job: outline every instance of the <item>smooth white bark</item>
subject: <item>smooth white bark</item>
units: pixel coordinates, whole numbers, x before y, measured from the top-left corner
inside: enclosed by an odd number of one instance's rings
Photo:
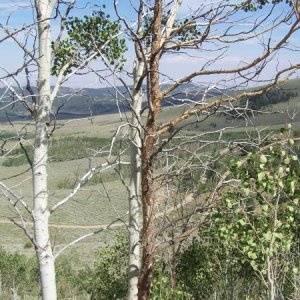
[[[134,76],[133,97],[133,101],[132,105],[133,109],[132,115],[131,140],[130,154],[131,168],[130,184],[129,205],[129,261],[128,300],[135,300],[138,296],[138,281],[141,261],[140,252],[140,235],[141,227],[139,215],[140,214],[141,182],[141,156],[140,152],[141,148],[141,130],[140,119],[142,100],[142,88],[138,88],[138,84],[144,72],[144,62],[136,60],[134,64]]]
[[[51,64],[51,49],[50,26],[50,18],[54,3],[44,0],[36,0],[35,4],[36,8],[38,24],[39,55],[38,64],[38,105],[35,117],[35,143],[33,163],[32,167],[33,181],[33,208],[32,212],[34,228],[34,236],[36,244],[36,252],[39,265],[42,300],[57,300],[56,290],[55,269],[55,260],[52,251],[49,229],[49,218],[50,214],[48,208],[47,166],[48,152],[48,143],[49,135],[48,128],[50,120],[50,115],[52,103],[50,98],[51,90],[50,86]]]

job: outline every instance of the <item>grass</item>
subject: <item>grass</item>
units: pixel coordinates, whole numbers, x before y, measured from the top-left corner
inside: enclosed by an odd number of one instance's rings
[[[111,170],[102,174],[97,174],[92,177],[86,184],[86,186],[90,186],[102,184],[119,180],[120,178],[120,173],[123,179],[124,178],[128,178],[130,173],[130,168],[128,165],[124,165],[116,171],[112,170]],[[64,178],[57,183],[57,188],[60,189],[72,189],[78,184],[81,177],[81,175],[79,172],[75,172],[75,173],[68,176]]]
[[[69,160],[74,160],[92,156],[95,154],[94,150],[101,150],[109,145],[109,140],[105,138],[92,137],[78,136],[67,136],[63,137],[50,140],[49,147],[49,161],[56,162],[61,162]],[[32,160],[33,154],[33,146],[24,146],[24,148],[18,147],[9,153],[8,159],[3,162],[2,165],[7,167],[16,166],[20,166],[28,163],[27,157],[24,152],[26,151],[30,159]],[[99,152],[98,156],[102,154]]]
[[[299,95],[286,102],[282,102],[263,109],[264,113],[256,116],[256,118],[251,118],[248,122],[247,128],[254,128],[263,126],[265,127],[276,126],[280,124],[292,123],[287,111],[291,112],[300,110],[300,79],[293,80],[289,80],[281,86],[288,91],[296,91]],[[246,128],[245,119],[229,119],[221,113],[218,113],[211,116],[204,122],[197,123],[197,126],[191,125],[185,128],[184,132],[191,134],[198,132],[217,130],[226,127],[235,127],[237,131],[241,131]],[[191,107],[188,105],[184,105],[180,107],[167,107],[163,108],[159,119],[162,124],[182,114],[186,110]],[[292,122],[294,123],[300,122],[300,114],[297,114]],[[185,121],[181,124],[186,124],[189,122],[194,122],[198,119],[195,117],[191,117],[189,121]],[[235,104],[236,105],[240,104],[238,100]]]
[[[122,124],[118,114],[94,117],[92,121],[88,119],[79,120],[57,121],[57,128],[51,141],[49,155],[50,163],[48,168],[49,192],[49,198],[50,206],[59,201],[69,194],[71,189],[78,180],[89,169],[89,162],[88,157],[93,154],[92,149],[99,149],[108,145],[116,128]],[[96,176],[71,200],[54,213],[50,219],[51,223],[82,225],[107,224],[128,210],[127,191],[120,181],[117,174],[112,169],[104,173]],[[245,138],[245,131],[255,134],[255,129],[278,130],[284,123],[291,123],[286,113],[284,114],[272,114],[260,115],[254,120],[250,121],[254,124],[247,127],[244,120],[226,120],[225,117],[214,115],[205,122],[185,128],[180,134],[186,137],[201,133],[207,130],[211,131],[226,127],[235,127],[224,132],[223,139],[228,140]],[[12,151],[10,156],[0,168],[0,180],[5,177],[12,177],[4,182],[13,189],[23,195],[29,206],[32,206],[31,178],[30,170],[21,175],[14,177],[27,169],[25,155],[20,147]],[[76,267],[80,267],[86,263],[92,264],[96,251],[105,245],[105,241],[112,241],[117,230],[109,230],[93,237],[78,244],[73,248],[65,252],[69,260],[76,260]],[[7,250],[25,253],[29,256],[34,256],[34,249],[29,247],[28,241],[21,230],[12,225],[0,224],[0,243]],[[91,229],[63,229],[51,228],[52,240],[56,250],[85,233],[92,231]],[[1,124],[1,139],[9,138],[15,136],[15,130],[21,131],[26,122],[15,122],[13,131],[9,124]],[[160,121],[164,122],[176,116],[182,112],[183,108],[173,108],[167,107],[162,110]],[[13,216],[13,211],[6,202],[0,199],[0,210],[2,216]],[[105,157],[100,155],[93,159],[93,166],[105,162]],[[300,102],[298,98],[292,100],[289,105],[292,110],[298,108]],[[294,129],[300,131],[300,115],[296,115]],[[282,110],[287,107],[285,102],[273,106],[273,110]],[[216,139],[218,134],[202,136],[203,140]],[[34,128],[31,123],[27,128],[29,133],[28,139],[32,137]],[[32,145],[23,143],[32,157]],[[121,170],[126,180],[128,176],[128,167]],[[9,160],[12,161],[10,167],[5,166]]]
[[[86,185],[75,197],[50,216],[50,223],[55,224],[86,225],[107,224],[124,214],[128,210],[127,191],[122,185],[119,180],[104,182],[104,187],[100,184]],[[67,189],[57,189],[57,183],[67,177],[77,172],[78,176],[85,173],[88,165],[88,161],[84,159],[78,160],[59,162],[53,162],[49,164],[49,205],[50,207],[62,199],[71,192]],[[76,267],[79,268],[86,264],[92,264],[96,253],[106,242],[113,241],[117,230],[109,230],[101,233],[81,242],[68,250],[63,254],[70,260],[77,259]],[[34,256],[34,249],[27,246],[28,240],[20,229],[13,225],[5,224],[0,224],[0,243],[8,251],[24,253],[28,256]],[[51,228],[51,235],[54,246],[56,250],[84,234],[94,231],[96,229],[70,228]],[[31,181],[25,181],[30,175],[29,172],[15,178],[5,181],[8,186],[13,186],[16,191],[24,196],[23,200],[32,208],[31,193]],[[0,202],[1,216],[15,216],[11,207],[1,197]],[[0,176],[19,173],[17,172],[22,168],[20,167],[0,167]],[[104,158],[98,158],[103,160],[99,163],[105,161]]]
[[[4,140],[12,138],[16,137],[15,136],[12,132],[11,132],[4,131],[0,132],[0,140]]]
[[[92,266],[95,258],[100,248],[112,243],[116,235],[119,230],[115,230],[111,229],[95,235],[91,238],[86,239],[70,248],[63,253],[62,257],[66,257],[74,269],[79,269],[87,265]],[[34,257],[35,253],[34,249],[29,241],[25,236],[22,230],[13,225],[7,224],[0,224],[1,242],[1,246],[5,251],[14,252],[26,255],[28,257]],[[51,235],[54,248],[54,252],[58,251],[63,246],[81,236],[91,232],[96,229],[61,229],[51,228]],[[13,236],[13,240],[10,238]]]
[[[8,131],[0,131],[0,142],[1,140],[4,141],[10,140],[15,141],[19,139],[19,138],[26,139],[31,139],[35,136],[31,133],[25,132],[24,133],[20,132],[19,134],[16,134],[16,132]]]

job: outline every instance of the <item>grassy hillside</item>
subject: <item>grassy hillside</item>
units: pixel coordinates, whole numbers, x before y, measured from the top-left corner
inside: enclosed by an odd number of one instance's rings
[[[108,114],[96,116],[92,120],[88,119],[61,120],[57,122],[50,150],[49,181],[50,203],[53,204],[62,199],[71,192],[72,188],[88,169],[89,165],[95,166],[106,161],[106,157],[102,155],[93,155],[94,151],[108,150],[102,147],[109,143],[117,127],[124,123],[130,115],[125,112],[121,121],[119,114]],[[91,183],[87,185],[66,205],[52,215],[51,224],[73,225],[62,227],[51,227],[56,250],[81,235],[96,230],[93,226],[107,224],[127,211],[127,189],[121,183],[115,170],[110,170],[98,177]],[[182,135],[193,135],[206,130],[215,130],[230,126],[224,138],[231,139],[243,135],[247,132],[263,129],[272,130],[279,128],[283,124],[291,122],[287,113],[287,108],[291,111],[300,111],[300,79],[295,79],[287,82],[280,87],[283,89],[297,91],[298,95],[287,102],[278,103],[270,107],[264,108],[265,113],[256,116],[248,120],[248,127],[243,119],[229,119],[222,115],[213,115],[204,122],[189,125],[183,130]],[[15,122],[14,127],[7,123],[2,123],[0,133],[0,145],[6,140],[5,148],[13,150],[4,158],[0,158],[0,180],[5,183],[24,196],[30,207],[32,198],[30,169],[26,163],[26,158],[20,149],[16,135],[17,131],[23,139],[22,141],[28,152],[32,151],[34,127],[31,122]],[[3,223],[4,216],[16,217],[6,202],[1,199],[0,204],[0,244],[10,251],[24,251],[29,255],[34,255],[33,249],[26,246],[27,241],[21,230],[10,224]],[[78,256],[81,264],[92,261],[95,251],[107,241],[111,241],[119,227],[82,242],[64,254]],[[162,123],[182,113],[188,104],[178,107],[163,107],[160,119]],[[66,103],[65,109],[72,107],[76,109],[86,104],[78,96]],[[300,117],[298,113],[294,120],[294,129],[300,131]],[[88,90],[88,94],[98,97],[97,90]],[[124,168],[121,172],[127,181],[128,169]],[[110,101],[110,95],[103,93],[103,101]],[[126,127],[120,136],[126,136]],[[13,160],[21,160],[21,164]],[[126,151],[123,158],[126,159]],[[64,90],[65,93],[71,90]]]
[[[290,118],[293,112],[300,112],[300,79],[292,79],[280,85],[279,88],[284,91],[288,92],[292,91],[296,96],[290,98],[286,101],[268,105],[260,108],[261,113],[254,116],[254,118],[250,112],[248,114],[248,120],[241,118],[229,117],[223,114],[215,114],[208,118],[205,122],[191,125],[185,128],[185,131],[192,133],[193,131],[197,132],[205,130],[214,130],[221,129],[225,127],[236,127],[230,131],[240,131],[245,130],[246,127],[252,127],[253,129],[279,125],[293,122],[296,123],[300,122],[300,115],[296,114],[293,121]],[[186,104],[179,107],[170,107],[164,108],[160,117],[162,123],[163,123],[183,113],[190,105]],[[188,121],[191,122],[195,122],[197,118],[193,118]],[[240,106],[240,102],[236,102],[235,106]],[[188,124],[187,120],[184,124]]]
[[[79,118],[104,114],[109,114],[116,113],[120,110],[124,112],[128,110],[129,106],[127,101],[124,99],[128,98],[128,93],[125,88],[119,88],[120,93],[124,96],[117,95],[113,88],[88,88],[80,90],[77,90],[66,87],[62,87],[55,101],[53,112],[56,114],[58,119],[70,119]],[[202,96],[202,92],[200,88],[188,84],[182,86],[177,89],[163,101],[163,106],[168,106],[188,104],[191,101],[198,101]],[[31,119],[30,113],[19,103],[12,107],[0,112],[0,122],[5,122],[8,118],[11,120],[20,120]],[[300,79],[294,79],[288,81],[285,83],[278,86],[278,88],[287,93],[291,92],[298,94],[297,99],[300,95]],[[223,93],[223,92],[230,93],[230,91],[214,90],[209,92],[208,97],[213,97]],[[0,95],[5,94],[6,101],[10,101],[13,99],[8,91],[7,93],[3,88],[0,91]],[[29,96],[26,92],[25,96]]]

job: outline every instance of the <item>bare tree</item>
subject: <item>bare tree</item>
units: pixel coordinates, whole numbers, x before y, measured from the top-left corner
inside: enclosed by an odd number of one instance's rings
[[[298,51],[298,47],[288,42],[299,29],[299,2],[293,1],[278,13],[275,5],[270,5],[263,14],[247,12],[252,9],[252,1],[238,2],[205,1],[192,7],[185,1],[142,1],[129,2],[138,19],[133,24],[127,21],[120,12],[118,1],[114,1],[115,12],[123,25],[123,29],[133,43],[135,56],[133,69],[122,73],[110,66],[110,60],[102,47],[108,44],[98,44],[100,32],[86,33],[93,46],[85,48],[86,40],[76,40],[76,35],[69,34],[75,41],[71,46],[71,51],[54,59],[57,82],[54,89],[50,92],[51,52],[49,32],[51,12],[55,4],[36,1],[37,21],[40,42],[38,59],[39,81],[37,97],[33,97],[33,114],[36,125],[35,155],[32,164],[34,183],[34,208],[32,213],[35,226],[35,236],[30,238],[34,242],[40,262],[41,270],[45,267],[43,263],[48,262],[45,274],[45,294],[49,278],[52,285],[48,290],[55,291],[54,261],[48,229],[49,215],[72,198],[87,180],[107,166],[115,166],[117,161],[110,161],[104,166],[90,169],[70,194],[56,204],[49,211],[47,201],[47,153],[51,107],[60,85],[95,58],[100,57],[114,76],[126,88],[129,98],[117,88],[117,92],[129,105],[131,112],[128,122],[122,126],[130,128],[130,154],[131,174],[128,184],[121,178],[127,189],[129,196],[129,268],[128,299],[148,299],[155,262],[155,256],[161,250],[187,238],[205,221],[205,217],[196,220],[192,217],[197,214],[209,215],[218,185],[211,192],[206,203],[198,203],[207,193],[199,195],[198,185],[183,192],[172,187],[172,181],[181,180],[196,168],[202,172],[201,180],[206,181],[208,172],[217,173],[213,164],[230,151],[230,144],[221,138],[226,128],[211,130],[207,134],[218,134],[215,140],[206,140],[204,133],[192,138],[180,136],[180,132],[192,124],[202,123],[209,117],[218,113],[229,114],[232,110],[239,112],[232,103],[258,95],[270,90],[300,67],[296,62],[285,66],[279,62],[271,76],[264,75],[264,70],[275,61],[281,50]],[[195,59],[197,66],[186,74],[173,79],[173,74],[163,71],[162,62],[166,55]],[[231,49],[251,40],[260,45],[261,53],[236,63],[234,67],[225,67],[225,59]],[[161,115],[162,108],[168,101],[179,104],[184,109],[175,111],[175,116],[162,120]],[[23,200],[7,187],[0,185],[7,196]],[[215,155],[208,155],[206,149],[215,145],[222,145]],[[183,90],[185,84],[194,84],[193,97]],[[58,54],[63,39],[61,34],[53,46]],[[37,57],[23,47],[28,61]],[[133,77],[133,84],[129,86],[124,74]],[[273,40],[277,28],[285,32]],[[30,108],[24,97],[15,99]],[[7,38],[15,37],[14,33],[7,32]],[[83,50],[84,55],[77,55],[79,49]],[[13,91],[12,85],[6,85],[9,90]],[[89,70],[98,73],[91,65]],[[222,182],[223,174],[217,174]],[[206,81],[197,85],[197,80]],[[21,227],[26,231],[26,222]],[[194,158],[199,162],[193,165]]]
[[[158,0],[153,2],[140,1],[135,10],[139,15],[138,31],[133,30],[119,14],[136,46],[137,61],[144,60],[144,78],[147,84],[146,92],[148,104],[147,109],[142,109],[147,115],[146,122],[141,124],[141,175],[143,228],[141,232],[142,256],[142,262],[139,277],[139,299],[148,299],[152,274],[155,263],[155,253],[164,246],[158,246],[156,239],[158,228],[155,217],[155,212],[159,204],[159,194],[162,181],[156,170],[154,161],[159,158],[162,151],[186,124],[185,122],[202,122],[217,112],[232,107],[232,102],[258,95],[271,89],[286,76],[299,68],[297,63],[286,66],[279,65],[274,75],[268,78],[260,79],[266,67],[276,56],[289,40],[299,29],[299,17],[298,4],[294,3],[282,14],[275,13],[275,6],[268,6],[269,11],[262,16],[253,14],[251,21],[247,23],[247,30],[243,30],[238,27],[246,24],[248,16],[245,11],[252,9],[252,3],[213,3],[207,2],[200,4],[183,18],[179,8],[183,5],[180,1],[169,3]],[[174,96],[174,92],[185,83],[189,83],[204,77],[216,81],[203,91],[202,96],[188,104],[183,112],[161,124],[159,119],[162,107],[168,97]],[[178,79],[171,80],[169,75],[162,72],[161,63],[163,56],[167,54],[174,54],[178,51],[192,57],[207,52],[213,53],[212,57],[207,58],[197,70]],[[220,63],[230,48],[251,39],[262,42],[262,53],[248,62],[241,62],[238,66],[230,68],[223,67],[215,68],[212,67]],[[196,227],[191,223],[185,230],[165,244],[186,238]],[[272,41],[273,31],[289,23],[285,34],[277,41]],[[220,96],[208,98],[211,90],[217,91]],[[253,90],[244,91],[252,81],[256,86]],[[168,78],[169,85],[163,87],[161,79]],[[210,168],[207,161],[202,166],[203,170]],[[130,245],[131,250],[137,242],[133,240]],[[227,75],[227,79],[219,79],[221,75]],[[265,36],[269,36],[268,42],[264,42]],[[227,88],[219,90],[222,85]],[[135,296],[131,294],[130,300]]]
[[[15,72],[11,73],[2,68],[4,74],[0,82],[6,87],[0,102],[2,111],[17,104],[23,105],[30,114],[33,120],[35,130],[34,135],[33,158],[31,158],[27,151],[23,146],[21,137],[19,137],[18,143],[24,151],[32,172],[32,180],[33,200],[32,209],[23,198],[23,196],[16,193],[4,183],[0,182],[0,188],[1,194],[9,203],[19,219],[11,218],[9,219],[22,229],[33,244],[38,259],[39,267],[42,299],[57,299],[55,272],[55,259],[62,251],[54,255],[49,226],[49,218],[53,212],[74,197],[86,182],[96,174],[123,162],[115,161],[96,167],[91,167],[71,193],[50,208],[48,200],[49,196],[48,185],[48,161],[49,139],[55,129],[54,101],[62,84],[93,60],[103,54],[108,58],[115,58],[111,53],[108,45],[116,40],[114,55],[118,57],[122,47],[118,48],[120,30],[116,23],[102,22],[106,17],[102,12],[92,20],[98,22],[100,29],[100,33],[106,33],[106,37],[95,43],[93,50],[89,51],[77,39],[70,47],[63,39],[67,18],[74,6],[76,1],[36,0],[32,6],[34,14],[33,23],[13,31],[8,24],[2,24],[4,35],[1,42],[11,38],[24,53],[24,64]],[[51,37],[52,24],[60,18],[60,31],[56,40]],[[101,228],[89,234],[85,235],[66,246],[63,250],[83,239],[106,229]],[[1,156],[6,157],[11,150],[5,151],[6,140],[1,146]],[[18,74],[24,74],[26,79],[26,86],[23,88],[23,83],[18,81]],[[37,88],[31,85],[35,75],[35,67],[37,75]],[[56,75],[56,84],[51,88],[51,75]],[[33,226],[33,235],[29,227],[31,223],[26,221],[27,217],[31,218]],[[32,33],[36,31],[36,37],[32,38]],[[71,26],[73,31],[78,29]],[[65,48],[62,56],[60,52]],[[13,84],[9,83],[12,78]],[[106,228],[112,226],[107,224]]]
[[[56,299],[56,285],[54,259],[52,251],[49,230],[49,219],[50,213],[48,209],[47,165],[50,114],[54,99],[51,93],[50,83],[51,67],[51,47],[50,20],[56,1],[35,1],[38,29],[39,57],[37,62],[38,66],[38,98],[35,121],[36,125],[34,155],[32,165],[33,187],[33,211],[32,211],[36,252],[38,257],[41,282],[42,299]]]

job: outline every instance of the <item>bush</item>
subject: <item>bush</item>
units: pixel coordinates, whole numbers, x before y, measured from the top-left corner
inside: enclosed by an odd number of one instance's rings
[[[64,137],[58,138],[49,141],[49,160],[53,162],[59,162],[63,161],[79,159],[91,156],[92,152],[91,148],[92,149],[100,149],[105,146],[109,145],[109,140],[104,138],[91,137],[79,136],[68,136]],[[24,150],[20,147],[19,147],[10,152],[9,157],[1,164],[8,167],[13,166],[18,166],[26,164],[28,161],[24,151],[25,150],[32,161],[33,156],[33,147],[29,146],[24,146]]]
[[[11,288],[14,288],[17,292],[19,296],[30,295],[35,295],[39,294],[39,287],[38,283],[39,281],[38,270],[35,258],[31,259],[27,259],[24,255],[16,254],[12,254],[0,249],[0,267],[1,279],[2,291],[5,295],[9,293]]]
[[[294,148],[294,141],[290,139],[286,145],[282,142],[272,145],[267,148],[249,154],[244,158],[230,160],[230,179],[234,180],[235,184],[224,187],[219,193],[220,197],[215,201],[209,225],[201,228],[198,238],[182,253],[177,268],[177,278],[196,299],[211,299],[211,294],[217,299],[244,299],[245,296],[251,299],[297,299],[299,290],[298,278],[300,267],[299,247],[300,241],[299,231],[300,225],[300,164]]]
[[[22,299],[38,299],[40,293],[39,276],[39,272],[36,257],[28,258],[23,255],[15,253],[10,253],[0,248],[0,274],[1,288],[0,293],[1,299],[9,299],[10,291],[12,287]],[[61,257],[56,263],[56,269],[57,289],[58,299],[70,299],[70,297],[81,295],[86,298],[87,295],[82,293],[77,287],[77,280],[76,273],[72,268],[67,258]],[[27,242],[24,246],[29,245]]]
[[[112,246],[99,251],[98,255],[98,259],[95,263],[93,268],[88,267],[80,272],[78,278],[78,285],[90,295],[92,300],[103,299],[111,300],[114,299],[125,299],[127,291],[127,277],[128,255],[128,240],[121,234],[117,236],[116,243]]]

